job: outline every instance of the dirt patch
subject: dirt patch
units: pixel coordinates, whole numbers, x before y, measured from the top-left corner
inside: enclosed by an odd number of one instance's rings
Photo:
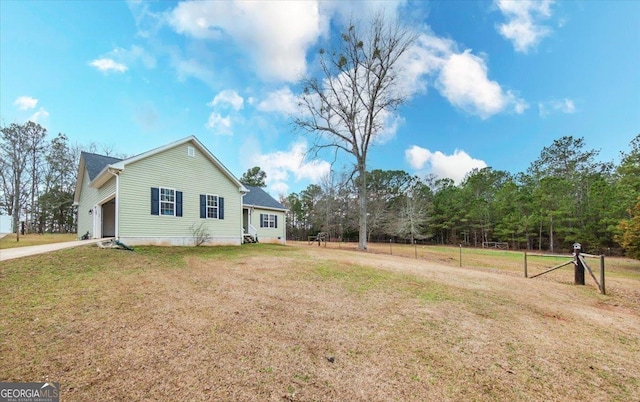
[[[13,381],[36,381],[46,377],[61,383],[64,400],[544,400],[638,400],[640,396],[640,317],[634,309],[606,309],[602,306],[628,305],[625,292],[603,297],[589,288],[527,279],[478,270],[458,268],[399,257],[308,247],[261,246],[236,248],[226,253],[199,250],[143,249],[135,253],[87,248],[53,254],[54,261],[38,257],[29,258],[30,268],[15,263],[2,266],[0,334],[0,378]]]

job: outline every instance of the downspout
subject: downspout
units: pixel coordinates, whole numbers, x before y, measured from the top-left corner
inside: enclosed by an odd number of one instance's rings
[[[115,176],[116,180],[115,206],[115,239],[119,241],[119,175],[120,171],[118,170],[113,169],[108,169],[108,172]]]

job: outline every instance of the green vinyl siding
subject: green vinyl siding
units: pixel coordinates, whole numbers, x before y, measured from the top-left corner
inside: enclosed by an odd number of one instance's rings
[[[98,190],[98,202],[103,202],[105,198],[110,197],[110,196],[115,194],[116,190],[116,180],[115,176],[113,176],[99,189]]]
[[[83,174],[82,187],[79,199],[78,208],[78,235],[84,235],[88,230],[92,236],[92,232],[93,228],[93,219],[89,212],[98,201],[98,190],[89,187],[88,185],[90,181],[87,170],[85,169]]]
[[[116,191],[116,181],[115,177],[110,178],[101,188],[97,189],[89,187],[90,180],[88,173],[85,168],[84,174],[78,207],[78,235],[82,235],[89,231],[92,236],[94,235],[93,230],[93,216],[89,214],[89,211],[97,204],[104,201],[114,195]]]
[[[189,142],[126,165],[120,176],[119,203],[119,236],[124,237],[156,237],[160,238],[171,237],[192,237],[191,226],[204,223],[211,237],[222,238],[241,237],[241,197],[238,187],[223,173],[196,147],[194,157],[188,156],[187,148],[194,146]],[[152,215],[150,193],[151,187],[158,188],[169,188],[182,192],[182,203],[183,217],[172,216]],[[214,194],[224,198],[225,208],[224,219],[200,219],[200,194]]]
[[[251,216],[251,223],[257,231],[259,240],[264,242],[285,240],[286,236],[285,227],[286,227],[285,216],[284,212],[266,209],[262,209],[258,207],[255,207]],[[261,227],[261,214],[275,215],[277,218],[277,228]]]

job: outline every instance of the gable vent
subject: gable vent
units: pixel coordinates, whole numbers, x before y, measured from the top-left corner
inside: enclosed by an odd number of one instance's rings
[[[194,157],[195,155],[195,151],[194,147],[189,146],[187,149],[187,153],[189,157]]]

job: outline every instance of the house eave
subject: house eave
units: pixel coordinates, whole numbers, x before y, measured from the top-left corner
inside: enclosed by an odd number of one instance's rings
[[[243,203],[243,208],[250,208],[276,211],[281,212],[285,212],[285,213],[289,210],[280,208],[263,206],[260,205],[248,204]]]
[[[89,184],[89,187],[97,189],[101,187],[113,177],[112,172],[121,172],[124,168],[120,168],[114,167],[120,163],[112,165],[107,165]]]

